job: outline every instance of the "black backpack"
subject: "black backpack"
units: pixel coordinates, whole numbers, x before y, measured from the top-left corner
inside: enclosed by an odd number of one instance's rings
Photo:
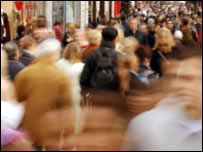
[[[98,59],[97,63],[95,67],[94,74],[92,75],[91,82],[91,86],[95,88],[111,89],[115,89],[117,86],[117,70],[115,66],[116,61],[113,61],[117,58],[114,59],[113,56],[116,53],[108,48],[100,48],[100,50],[98,52]]]

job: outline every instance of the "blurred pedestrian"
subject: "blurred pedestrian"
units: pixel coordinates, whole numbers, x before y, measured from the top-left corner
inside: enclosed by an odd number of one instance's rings
[[[92,52],[99,48],[99,47],[101,43],[101,32],[97,30],[91,30],[93,31],[89,31],[87,35],[88,39],[89,45],[82,53],[82,59],[85,60],[91,53]]]
[[[21,40],[23,44],[21,56],[19,58],[19,62],[20,62],[26,66],[27,66],[37,57],[38,51],[38,47],[37,43],[33,38],[29,36],[26,36],[21,39]]]
[[[7,42],[4,46],[3,48],[6,52],[8,56],[8,73],[11,80],[14,80],[17,74],[25,68],[25,66],[21,63],[19,61],[19,52],[17,44],[13,42]]]
[[[166,28],[161,28],[156,34],[156,41],[154,49],[150,63],[150,65],[152,69],[153,70],[161,76],[162,75],[161,68],[161,62],[166,62],[167,64],[171,64],[167,61],[166,54],[172,52],[173,50],[174,45],[175,47],[175,42],[171,32]]]
[[[99,88],[113,89],[117,89],[118,88],[117,83],[116,63],[118,53],[115,50],[115,45],[117,40],[118,32],[116,29],[111,27],[106,27],[102,32],[103,41],[102,42],[99,49],[98,50],[91,53],[85,61],[85,65],[81,78],[81,84],[88,87]]]
[[[147,37],[143,32],[138,29],[138,24],[139,24],[137,20],[138,19],[133,18],[129,20],[129,24],[131,29],[129,31],[125,31],[125,35],[126,37],[131,36],[135,37],[138,41],[139,41],[140,45],[148,45]]]
[[[70,83],[65,74],[60,71],[56,65],[56,61],[59,59],[60,55],[61,44],[58,40],[54,39],[48,39],[40,44],[39,49],[40,47],[39,57],[33,61],[31,65],[29,66],[16,77],[15,81],[15,85],[19,102],[25,102],[25,114],[24,119],[22,124],[22,128],[28,133],[29,137],[33,142],[34,146],[44,146],[49,149],[55,150],[59,150],[63,144],[63,140],[66,136],[70,136],[74,133],[73,130],[72,98],[71,93]]]

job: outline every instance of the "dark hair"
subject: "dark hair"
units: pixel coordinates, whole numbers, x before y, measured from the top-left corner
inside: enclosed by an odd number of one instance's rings
[[[41,27],[46,27],[47,25],[47,21],[45,16],[41,15],[39,16],[38,16],[36,24],[36,26],[40,28]]]
[[[161,22],[161,24],[166,23],[168,21],[166,19],[162,19]]]
[[[118,32],[115,28],[111,27],[107,27],[103,29],[102,34],[103,39],[107,41],[112,41],[118,36]]]
[[[95,27],[90,23],[89,23],[86,28],[95,29]]]
[[[38,21],[37,19],[36,26],[36,27],[41,28],[42,27],[46,27],[47,25],[45,21],[40,19]]]
[[[40,15],[36,18],[40,19],[39,18],[46,20],[46,17],[43,15]]]
[[[23,25],[19,25],[17,28],[17,32],[18,34],[16,38],[14,39],[17,41],[25,35],[25,27]]]
[[[3,47],[3,48],[6,52],[8,56],[8,60],[15,60],[15,56],[16,57],[19,50],[18,51],[18,47],[16,43],[14,42],[7,42]]]
[[[135,52],[136,56],[140,59],[140,63],[143,63],[146,58],[150,58],[152,54],[152,52],[150,48],[151,47],[147,47],[142,45],[138,47]]]
[[[126,15],[124,14],[122,14],[121,17],[120,17],[122,22],[124,22],[126,19]]]
[[[187,18],[183,18],[182,21],[183,25],[186,26],[189,24],[189,20]]]
[[[20,37],[25,30],[25,27],[22,25],[21,25],[17,27],[17,32]]]

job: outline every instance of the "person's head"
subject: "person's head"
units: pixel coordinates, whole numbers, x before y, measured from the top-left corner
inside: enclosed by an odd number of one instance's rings
[[[187,101],[185,103],[185,109],[184,109],[190,117],[196,120],[200,120],[202,117],[202,50],[198,48],[192,47],[188,47],[186,52],[184,48],[184,50],[181,50],[181,52],[179,55],[179,59],[174,60],[177,56],[176,54],[174,58],[169,59],[171,64],[170,66],[167,66],[165,62],[163,62],[162,68],[171,76],[176,76],[171,80],[174,80],[170,83],[168,83],[167,87],[171,89],[166,91],[169,92],[174,95],[177,96],[182,96],[189,97]],[[169,67],[167,70],[166,66]]]
[[[147,28],[148,33],[153,32],[155,32],[155,24],[149,24],[148,23]]]
[[[101,42],[101,32],[97,30],[92,30],[90,31],[89,31],[87,35],[88,39],[89,45],[99,45]]]
[[[175,19],[175,23],[178,24],[179,24],[179,17],[176,17]]]
[[[149,48],[151,47],[143,46],[142,45],[138,47],[135,52],[135,55],[139,58],[140,64],[147,64],[148,65],[149,64],[152,53],[151,49]]]
[[[126,21],[126,17],[127,18],[125,14],[121,14],[121,17],[120,18],[122,22]]]
[[[73,36],[74,41],[73,39],[73,41],[77,43],[79,47],[82,47],[83,45],[88,43],[86,39],[87,38],[86,35],[86,31],[79,29],[77,30],[76,30]]]
[[[8,57],[8,60],[14,61],[18,61],[19,55],[19,50],[17,44],[13,42],[7,42],[3,47],[3,48],[6,52]]]
[[[43,28],[37,28],[37,27],[33,29],[32,34],[33,38],[39,43],[40,43],[46,39],[50,36],[48,32],[45,28],[41,27]]]
[[[55,63],[60,57],[61,49],[61,45],[60,41],[57,41],[59,40],[52,38],[50,38],[42,42],[39,46],[39,52],[38,56],[49,56]]]
[[[17,27],[17,33],[19,37],[20,38],[24,36],[25,32],[25,27],[22,25],[21,25]]]
[[[140,24],[139,29],[146,34],[148,33],[148,31],[147,24],[143,23],[144,24]]]
[[[129,20],[129,24],[132,31],[135,32],[137,30],[138,26],[138,22],[136,18],[132,18]]]
[[[182,17],[181,23],[181,27],[187,27],[189,23],[189,22],[188,18],[184,17],[183,19]]]
[[[41,15],[37,17],[37,27],[40,27],[38,28],[43,27],[47,27],[47,20],[45,16]]]
[[[122,51],[125,52],[134,52],[139,45],[139,41],[133,37],[126,37],[128,38],[124,38],[121,43],[122,43]]]
[[[175,30],[174,36],[175,40],[177,40],[182,41],[183,37],[183,33],[181,31],[177,30],[176,32]]]
[[[81,54],[80,47],[76,44],[78,43],[73,43],[75,42],[68,44],[65,48],[64,50],[63,57],[65,59],[72,63],[76,63],[81,61]]]
[[[161,22],[161,26],[162,28],[166,28],[167,27],[167,23],[166,19],[163,19]]]
[[[161,29],[160,25],[156,25],[155,28],[155,33],[156,33]]]
[[[36,41],[31,37],[30,36],[26,36],[21,39],[23,46],[22,44],[22,49],[25,50],[30,51],[34,53],[38,53],[38,48],[37,50],[38,45]]]
[[[168,22],[167,20],[167,28],[170,30],[172,30],[174,25],[173,26],[173,22],[169,20]]]
[[[72,23],[67,23],[66,26],[66,30],[69,34],[73,34],[74,33],[75,25]]]
[[[148,25],[153,24],[155,24],[155,19],[153,18],[149,18],[147,22]]]
[[[120,54],[118,57],[117,64],[118,70],[119,68],[118,72],[119,86],[120,93],[124,98],[130,90],[130,71],[132,71],[137,72],[139,67],[139,59],[132,53],[134,52],[129,52],[125,54]]]
[[[165,53],[167,53],[171,52],[173,47],[175,46],[175,42],[172,34],[167,28],[162,28],[158,31],[157,31],[156,35],[156,39],[155,46],[154,48]]]
[[[117,29],[116,29],[112,27],[107,27],[103,29],[102,33],[102,37],[104,41],[111,41],[115,43],[116,43],[117,39],[118,33]]]

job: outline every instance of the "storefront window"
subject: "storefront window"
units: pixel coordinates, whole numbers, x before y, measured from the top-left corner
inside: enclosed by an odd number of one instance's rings
[[[63,35],[65,32],[65,28],[66,22],[67,24],[69,22],[74,23],[74,1],[65,1],[67,2],[61,1],[54,1],[53,4],[53,28],[55,32],[56,38],[61,41],[63,37]]]
[[[54,1],[53,4],[53,28],[55,32],[56,38],[61,41],[63,37],[64,29],[64,24],[65,24],[64,20],[65,4],[64,6],[65,2],[63,1]]]
[[[66,23],[69,22],[73,23],[74,21],[74,2],[72,1],[67,1],[66,4]]]
[[[26,25],[31,19],[35,18],[40,15],[43,15],[43,1],[1,1],[1,9],[5,11],[3,12],[8,16],[9,28],[10,33],[9,36],[12,39],[14,39],[16,35],[17,31],[17,27],[20,25]]]

